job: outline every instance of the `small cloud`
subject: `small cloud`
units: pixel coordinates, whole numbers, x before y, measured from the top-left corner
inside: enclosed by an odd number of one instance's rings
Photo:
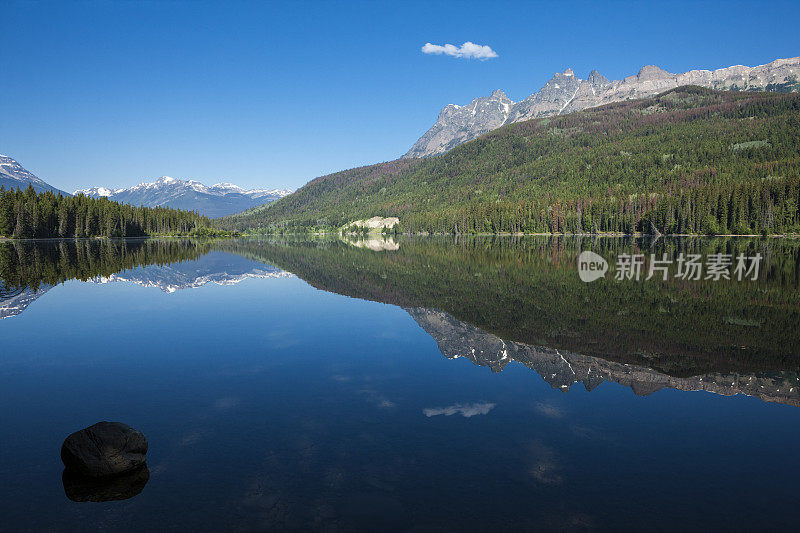
[[[490,46],[484,45],[480,45],[467,41],[459,47],[452,44],[436,45],[427,42],[420,50],[426,54],[442,55],[442,54],[460,58],[485,60],[498,57],[498,55]]]
[[[496,404],[482,402],[484,403],[462,404],[456,404],[451,406],[436,408],[427,408],[422,410],[426,417],[431,417],[441,415],[450,416],[456,414],[460,414],[464,417],[469,418],[473,416],[487,414],[494,408]]]

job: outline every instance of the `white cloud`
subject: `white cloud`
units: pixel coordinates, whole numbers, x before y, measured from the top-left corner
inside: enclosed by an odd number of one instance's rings
[[[459,47],[452,44],[439,45],[435,45],[431,43],[426,43],[421,49],[422,53],[439,55],[443,54],[460,58],[485,60],[498,57],[498,55],[489,45],[480,45],[467,41]]]
[[[469,418],[478,415],[486,415],[497,405],[493,403],[475,403],[471,404],[456,404],[451,406],[436,408],[427,408],[422,410],[426,417],[430,417],[442,415],[449,416],[456,414],[460,414],[464,417]]]

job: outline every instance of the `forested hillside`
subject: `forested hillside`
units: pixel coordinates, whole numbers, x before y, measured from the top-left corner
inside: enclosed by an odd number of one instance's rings
[[[116,203],[105,198],[94,199],[81,195],[67,197],[50,191],[38,193],[30,186],[24,191],[17,189],[6,190],[0,186],[0,236],[19,238],[119,237],[135,237],[151,235],[175,235],[202,234],[211,232],[209,219],[195,213],[166,208],[145,208]]]
[[[349,170],[317,178],[293,194],[272,204],[219,220],[218,227],[273,232],[335,229],[350,221],[378,215],[400,217],[402,231],[450,233],[548,232],[558,233],[659,231],[663,233],[800,233],[800,94],[722,92],[696,87],[682,87],[648,99],[618,103],[554,118],[537,119],[503,127],[438,157],[416,160],[400,160]]]

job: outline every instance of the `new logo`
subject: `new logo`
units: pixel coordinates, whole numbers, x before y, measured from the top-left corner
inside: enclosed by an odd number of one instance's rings
[[[604,277],[608,269],[608,263],[603,257],[591,251],[582,251],[578,258],[578,268],[580,279],[584,282],[588,283]]]

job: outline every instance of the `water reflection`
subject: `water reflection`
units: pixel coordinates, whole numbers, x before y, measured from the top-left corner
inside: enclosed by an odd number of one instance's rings
[[[688,377],[671,376],[646,367],[615,362],[556,349],[507,341],[455,319],[446,313],[431,309],[413,308],[407,310],[417,323],[436,340],[442,354],[449,359],[465,358],[476,365],[488,367],[494,372],[499,372],[512,362],[521,363],[537,373],[554,388],[567,392],[573,384],[581,383],[588,392],[608,380],[631,388],[637,396],[646,396],[664,388],[669,388],[686,391],[705,391],[727,396],[743,394],[767,401],[800,406],[800,378],[794,372],[774,372],[754,374],[712,373]],[[543,414],[554,415],[546,406],[540,406]]]
[[[31,303],[51,289],[52,285],[39,285],[39,287],[35,290],[27,286],[22,286],[16,287],[12,290],[4,291],[0,294],[0,320],[6,318],[18,315],[24,311]]]
[[[94,478],[81,475],[65,469],[62,475],[62,482],[66,496],[71,500],[77,502],[100,502],[117,501],[129,499],[141,493],[149,480],[150,474],[148,467],[144,465],[136,470],[115,476],[100,478]]]
[[[707,391],[725,395],[744,394],[772,402],[800,406],[800,288],[800,244],[797,240],[763,239],[694,239],[502,238],[404,239],[402,244],[392,239],[374,237],[366,239],[316,240],[283,238],[224,240],[195,240],[187,239],[120,241],[97,240],[0,243],[0,319],[15,316],[59,283],[73,278],[97,283],[130,282],[168,292],[214,283],[226,286],[251,278],[298,276],[316,288],[353,297],[401,306],[438,344],[443,355],[450,359],[463,358],[498,373],[513,360],[532,369],[553,387],[565,391],[578,382],[590,391],[606,380],[628,386],[639,396],[664,388]],[[640,252],[661,254],[696,253],[761,254],[764,258],[760,280],[747,282],[662,280],[619,282],[607,278],[587,285],[579,280],[575,264],[578,253],[590,249],[612,260],[618,254]]]
[[[394,251],[399,249],[400,245],[392,236],[376,236],[359,237],[351,236],[343,237],[344,241],[353,246],[360,248],[365,248],[374,251]]]
[[[288,277],[292,274],[272,266],[229,253],[212,251],[195,261],[140,267],[107,276],[96,277],[92,281],[99,283],[127,282],[147,287],[156,287],[167,293],[185,289],[199,288],[209,283],[220,285],[233,285],[251,278],[271,278]]]
[[[238,255],[215,251],[212,241],[183,239],[161,240],[94,240],[76,240],[0,243],[0,320],[18,315],[55,285],[73,279],[103,284],[118,282],[134,283],[146,287],[155,287],[168,293],[184,289],[197,288],[206,284],[229,285],[251,278],[287,277],[292,275],[270,265]]]

